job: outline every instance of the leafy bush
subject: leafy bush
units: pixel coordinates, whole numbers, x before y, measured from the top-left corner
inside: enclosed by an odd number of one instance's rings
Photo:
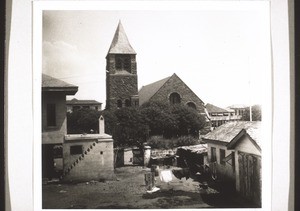
[[[201,115],[194,109],[184,105],[179,104],[171,106],[160,102],[149,102],[144,104],[144,105],[140,107],[140,112],[143,120],[146,125],[148,125],[150,130],[149,133],[150,136],[157,135],[161,135],[166,138],[173,138],[190,135],[196,137],[199,135],[199,130],[203,128],[205,124],[205,118]]]

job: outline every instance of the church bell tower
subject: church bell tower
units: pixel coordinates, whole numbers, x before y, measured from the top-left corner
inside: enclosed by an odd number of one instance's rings
[[[130,44],[127,37],[121,22],[119,22],[106,58],[106,109],[114,109],[124,107],[138,107],[139,105],[138,91],[137,78],[137,74],[136,53]]]

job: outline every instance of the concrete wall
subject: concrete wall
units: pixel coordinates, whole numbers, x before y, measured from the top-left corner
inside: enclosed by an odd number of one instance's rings
[[[64,139],[64,135],[66,134],[66,103],[65,105],[66,100],[66,96],[64,93],[52,92],[43,92],[42,95],[42,144],[46,144],[63,143]],[[55,104],[56,106],[56,126],[50,126],[52,127],[47,126],[47,105],[48,103]]]
[[[236,185],[236,190],[239,191],[240,191],[240,180],[239,169],[238,152],[242,152],[251,154],[259,156],[261,156],[261,152],[260,151],[252,142],[249,138],[248,136],[243,136],[239,141],[236,146],[235,149],[236,153],[235,154],[236,172],[235,171]]]
[[[124,149],[124,165],[133,165],[133,153],[131,148],[127,148],[129,149]]]
[[[63,181],[85,181],[105,179],[110,180],[115,178],[114,171],[113,141],[110,136],[105,134],[100,137],[98,137],[102,135],[96,134],[94,138],[90,133],[88,136],[81,139],[79,137],[75,139],[68,135],[69,138],[67,138],[63,146],[64,170],[67,170],[68,168],[80,155],[70,155],[70,147],[77,145],[82,145],[83,149],[83,153],[94,143],[96,142],[95,146],[86,154],[84,156],[69,173],[64,176]]]
[[[211,147],[215,147],[216,149],[217,174],[218,178],[222,178],[222,180],[227,181],[227,180],[233,182],[235,179],[235,173],[236,169],[233,168],[233,166],[226,162],[224,163],[226,164],[221,164],[220,159],[220,149],[226,150],[225,151],[225,157],[231,154],[235,150],[227,150],[227,147],[224,145],[218,144],[208,143],[208,162],[211,163],[211,157],[212,159],[211,151]]]

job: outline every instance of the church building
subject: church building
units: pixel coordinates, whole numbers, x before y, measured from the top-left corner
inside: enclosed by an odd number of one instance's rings
[[[142,87],[139,91],[139,96],[140,102],[139,100],[140,106],[147,102],[152,101],[158,101],[171,104],[169,105],[177,104],[181,104],[186,105],[196,110],[201,114],[206,115],[204,103],[175,73],[171,76],[163,79],[153,83],[147,85]]]
[[[106,109],[114,109],[124,107],[138,107],[139,105],[138,91],[137,74],[136,53],[130,44],[126,35],[123,27],[120,21],[117,28],[106,58],[107,63],[106,66]]]
[[[205,108],[204,102],[179,78],[175,73],[171,76],[145,86],[143,86],[138,92],[138,79],[137,72],[136,53],[129,42],[121,22],[119,22],[106,58],[107,63],[106,68],[106,109],[114,109],[124,107],[137,107],[149,101],[159,101],[174,104],[182,104],[190,107],[198,111],[201,115],[205,116],[209,123],[208,115]]]

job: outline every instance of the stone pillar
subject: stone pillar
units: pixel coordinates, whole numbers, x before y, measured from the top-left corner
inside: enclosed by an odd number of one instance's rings
[[[105,132],[105,126],[104,117],[101,115],[99,118],[99,134],[104,134]]]
[[[151,154],[151,147],[149,146],[144,146],[144,166],[148,166],[149,162],[150,162]]]

